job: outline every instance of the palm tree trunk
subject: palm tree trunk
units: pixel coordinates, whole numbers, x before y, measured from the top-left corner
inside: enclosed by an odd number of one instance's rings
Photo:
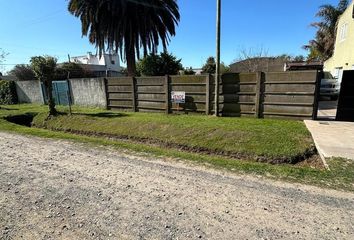
[[[135,49],[133,45],[126,48],[126,52],[127,68],[128,76],[132,76],[132,77],[136,75],[136,64],[135,53]]]
[[[44,84],[46,88],[48,102],[49,112],[49,116],[53,116],[57,115],[57,111],[55,107],[55,101],[53,97],[52,90],[52,81],[50,80],[46,80]]]

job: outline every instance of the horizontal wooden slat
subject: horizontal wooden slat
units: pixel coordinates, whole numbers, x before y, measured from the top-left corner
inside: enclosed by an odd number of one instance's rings
[[[132,106],[120,105],[108,105],[109,108],[132,108]]]
[[[314,81],[266,81],[265,84],[314,84],[316,82],[316,78]]]
[[[291,113],[285,113],[269,112],[264,112],[263,115],[270,115],[283,116],[287,116],[302,117],[312,117],[312,114],[307,114]]]
[[[161,95],[162,94],[163,95],[167,93],[164,92],[150,92],[146,91],[148,92],[143,91],[145,92],[141,91],[136,93],[139,94],[157,94]]]
[[[263,94],[278,95],[314,95],[314,92],[277,92],[267,91]]]
[[[284,102],[265,102],[262,104],[267,105],[273,105],[288,106],[313,106],[313,104],[309,103],[298,103],[294,102],[296,103]]]
[[[207,84],[205,83],[171,83],[171,86],[204,86]]]

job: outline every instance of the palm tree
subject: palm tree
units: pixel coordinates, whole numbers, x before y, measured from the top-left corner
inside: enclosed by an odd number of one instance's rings
[[[99,51],[100,55],[107,50],[110,51],[120,52],[121,57],[127,62],[127,71],[130,76],[135,75],[136,65],[136,57],[139,58],[141,48],[145,55],[149,53],[157,53],[158,47],[161,43],[165,51],[171,37],[176,33],[175,29],[180,19],[179,9],[176,0],[80,0],[69,0],[68,9],[72,15],[80,18],[82,25],[82,34],[88,37],[90,42],[95,45]]]
[[[349,4],[349,0],[340,0],[337,6],[329,5],[329,4],[321,6],[316,16],[322,20],[319,22],[315,22],[310,25],[318,29],[315,38],[309,42],[309,44],[304,46],[304,48],[310,51],[310,55],[314,56],[324,61],[331,57],[333,54],[336,38],[337,28],[337,24],[340,17],[347,8]]]

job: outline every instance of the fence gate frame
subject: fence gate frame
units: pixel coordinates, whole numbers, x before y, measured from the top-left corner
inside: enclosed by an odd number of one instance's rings
[[[60,80],[56,81],[52,81],[52,92],[54,100],[56,105],[71,105],[72,103],[71,91],[70,84],[68,80]],[[46,90],[43,83],[41,82],[40,84],[41,88],[41,92],[43,99],[43,101],[46,105],[48,102]]]

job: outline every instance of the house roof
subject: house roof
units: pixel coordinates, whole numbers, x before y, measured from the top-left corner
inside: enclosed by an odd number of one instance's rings
[[[308,62],[304,61],[302,62],[287,62],[286,65],[286,69],[287,71],[300,70],[322,70],[324,65],[323,62],[318,61]]]

